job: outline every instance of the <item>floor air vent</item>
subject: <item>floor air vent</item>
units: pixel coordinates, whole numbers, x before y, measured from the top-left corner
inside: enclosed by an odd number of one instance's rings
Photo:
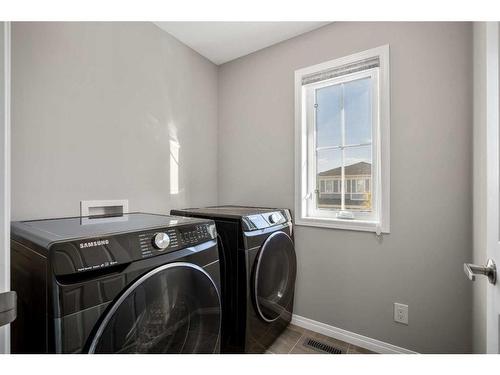
[[[342,350],[338,348],[332,346],[310,338],[307,338],[304,343],[304,346],[308,347],[320,352],[331,354],[342,354]]]

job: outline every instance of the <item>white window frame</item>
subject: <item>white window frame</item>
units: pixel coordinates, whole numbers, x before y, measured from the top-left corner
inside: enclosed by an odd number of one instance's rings
[[[390,233],[390,84],[389,45],[386,45],[295,71],[295,220],[294,224],[319,227],[365,231],[380,233]],[[316,210],[310,208],[317,198],[317,194],[310,188],[315,185],[315,167],[314,158],[310,157],[316,144],[313,118],[308,118],[307,106],[311,105],[308,93],[308,86],[328,85],[337,80],[344,80],[348,76],[356,77],[366,75],[367,70],[357,73],[353,73],[345,76],[303,86],[302,81],[303,77],[378,56],[380,68],[374,69],[378,103],[373,110],[376,116],[377,126],[372,135],[372,177],[370,183],[370,190],[373,199],[372,206],[376,215],[356,213],[355,219],[346,219],[337,217],[336,211]]]

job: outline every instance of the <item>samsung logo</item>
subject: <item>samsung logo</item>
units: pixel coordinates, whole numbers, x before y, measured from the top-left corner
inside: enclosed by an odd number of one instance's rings
[[[105,239],[107,240],[101,240],[93,241],[82,243],[80,243],[80,249],[92,247],[105,245],[109,244],[109,240]]]

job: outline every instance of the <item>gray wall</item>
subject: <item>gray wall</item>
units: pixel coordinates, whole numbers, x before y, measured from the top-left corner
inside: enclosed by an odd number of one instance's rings
[[[292,207],[294,190],[294,96],[293,73],[296,69],[386,44],[391,46],[391,233],[378,242],[374,234],[297,226],[295,235],[299,266],[296,294],[296,314],[413,350],[426,353],[470,352],[472,348],[471,284],[463,274],[463,262],[472,259],[472,23],[335,23],[223,65],[219,69],[219,203]],[[409,304],[409,326],[393,323],[393,301]]]
[[[474,41],[474,97],[473,158],[473,250],[472,261],[477,264],[484,264],[487,258],[486,249],[486,197],[487,193],[486,178],[486,22],[476,22],[473,29]],[[473,312],[473,353],[486,353],[486,297],[487,279],[479,276],[473,284],[473,298],[472,302]]]
[[[85,199],[128,199],[132,211],[168,212],[172,208],[217,203],[217,67],[151,23],[13,23],[12,76],[12,219],[28,219],[79,214],[79,201]],[[171,194],[170,165],[170,141],[180,143],[179,168],[179,194]]]

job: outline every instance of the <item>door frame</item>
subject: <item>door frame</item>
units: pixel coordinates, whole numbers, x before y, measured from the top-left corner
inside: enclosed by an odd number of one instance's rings
[[[500,226],[499,215],[500,211],[499,188],[500,161],[499,156],[500,144],[499,133],[499,80],[500,72],[499,55],[500,49],[499,22],[487,22],[486,27],[486,147],[487,211],[486,233],[487,239],[487,257],[496,261],[498,267],[500,259]],[[486,341],[487,353],[499,353],[500,329],[499,325],[500,301],[500,283],[494,285],[487,283],[486,335]]]
[[[10,171],[10,141],[11,119],[10,107],[11,99],[11,26],[10,22],[0,22],[0,38],[1,42],[0,53],[1,58],[0,67],[0,83],[1,87],[0,92],[0,165],[0,259],[0,292],[5,292],[10,290],[10,188],[11,185],[10,180],[11,176]],[[10,327],[7,325],[0,328],[0,353],[10,353]]]

